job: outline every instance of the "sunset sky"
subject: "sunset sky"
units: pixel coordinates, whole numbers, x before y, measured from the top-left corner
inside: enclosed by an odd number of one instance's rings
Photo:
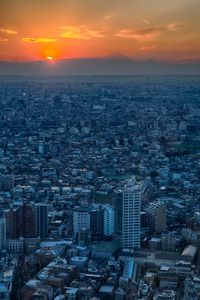
[[[92,57],[103,57],[113,53],[120,53],[134,59],[149,59],[165,61],[200,61],[200,0],[79,0],[0,0],[0,60],[24,61],[31,60],[38,60],[50,57],[58,59],[69,58]]]

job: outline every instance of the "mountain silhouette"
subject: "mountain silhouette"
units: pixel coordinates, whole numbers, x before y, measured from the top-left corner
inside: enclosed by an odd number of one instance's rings
[[[51,62],[47,61],[16,62],[12,62],[0,61],[0,76],[19,75],[53,76],[95,75],[165,75],[200,75],[200,63],[173,63],[150,61],[135,61],[118,53],[115,53],[103,58],[91,58],[69,59],[59,60]]]

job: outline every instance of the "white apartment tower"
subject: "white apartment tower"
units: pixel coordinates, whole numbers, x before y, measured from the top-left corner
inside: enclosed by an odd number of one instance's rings
[[[103,230],[104,236],[112,236],[114,234],[115,226],[115,222],[114,209],[110,206],[108,206],[104,208],[104,228]]]
[[[123,193],[122,217],[122,245],[123,249],[128,249],[140,247],[140,222],[141,202],[142,188],[142,184],[136,182],[135,178],[133,177],[132,179],[128,180],[124,188]]]

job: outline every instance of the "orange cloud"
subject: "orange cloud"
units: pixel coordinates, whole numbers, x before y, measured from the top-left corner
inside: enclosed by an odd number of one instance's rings
[[[145,18],[140,19],[146,24],[150,24],[153,23]]]
[[[173,22],[175,23],[171,23],[167,25],[167,29],[171,31],[175,31],[183,28],[186,26],[182,23],[180,22]]]
[[[22,42],[35,43],[47,43],[56,42],[56,39],[52,38],[35,38],[28,37],[21,39],[24,41]]]
[[[81,26],[77,27],[73,26],[62,26],[58,28],[63,31],[60,35],[61,38],[71,39],[75,39],[88,40],[95,38],[103,38],[104,36],[104,31],[102,30],[93,30],[86,26]]]
[[[123,29],[114,34],[116,35],[114,36],[127,39],[132,39],[138,42],[145,42],[154,41],[155,39],[163,34],[163,28],[149,28],[147,29]]]
[[[17,33],[17,31],[9,29],[1,28],[0,27],[0,32],[5,33],[5,34],[16,35]]]
[[[155,45],[150,45],[148,46],[144,46],[139,48],[140,51],[147,51],[155,48]]]
[[[116,14],[109,14],[111,15],[107,15],[103,17],[105,20],[108,20],[116,17],[118,15]]]
[[[122,10],[121,9],[117,9],[111,12],[111,13],[104,16],[103,19],[105,20],[109,20],[113,18],[118,17],[121,15],[122,15]]]
[[[0,38],[0,42],[7,42],[9,40],[5,38]]]

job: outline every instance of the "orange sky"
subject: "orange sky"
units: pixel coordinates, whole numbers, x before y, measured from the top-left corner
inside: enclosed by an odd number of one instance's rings
[[[76,57],[102,57],[117,52],[132,58],[137,59],[169,60],[174,61],[196,61],[200,60],[200,20],[199,16],[200,8],[200,0],[79,0],[0,0],[0,60],[13,60],[17,61],[36,60],[42,59],[48,56],[58,59]]]

